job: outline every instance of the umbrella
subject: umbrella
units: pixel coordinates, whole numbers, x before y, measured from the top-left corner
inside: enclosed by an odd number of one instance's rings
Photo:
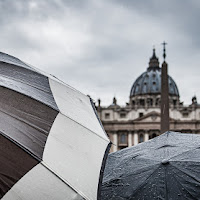
[[[109,140],[97,116],[93,103],[90,98],[52,76],[44,73],[14,57],[0,52],[0,154],[0,198],[4,200],[35,200],[88,199],[92,200],[97,199],[100,189],[105,161],[109,148]]]
[[[171,132],[167,132],[153,139],[135,146],[110,154],[108,157],[104,174],[101,197],[102,195],[102,200],[112,199],[117,200],[131,199],[132,200],[151,200],[155,199],[166,200],[183,200],[200,199],[200,135]]]

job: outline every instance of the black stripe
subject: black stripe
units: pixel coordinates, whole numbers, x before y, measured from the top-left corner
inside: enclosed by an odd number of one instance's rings
[[[48,77],[41,74],[39,72],[33,71],[30,69],[25,68],[17,66],[12,64],[0,62],[0,86],[8,88],[25,95],[34,99],[58,111],[59,110],[53,96],[52,92],[50,88],[49,81]]]
[[[103,177],[103,175],[106,163],[107,158],[111,147],[112,143],[110,142],[107,147],[106,149],[102,163],[101,169],[100,172],[99,181],[97,195],[97,200],[101,200],[101,192]]]
[[[31,156],[18,146],[6,138],[4,136],[0,135],[0,199],[10,190],[15,183],[19,180],[30,170],[40,162]]]
[[[101,190],[103,178],[103,175],[104,171],[107,158],[108,155],[111,147],[112,143],[110,142],[107,147],[105,151],[104,156],[101,167],[99,178],[98,188],[97,195],[97,200],[100,200],[101,198]],[[98,115],[94,104],[93,101],[90,96],[88,96],[90,100],[92,107],[99,122],[106,136],[107,136],[107,133],[106,133],[101,121],[102,120],[100,120]]]
[[[16,145],[27,153],[39,162],[43,161],[42,160],[41,158],[35,155],[30,151],[26,148],[16,141],[12,139],[12,138],[7,135],[6,135],[0,131],[0,135],[1,135]]]
[[[29,152],[35,156],[38,160],[42,159],[45,144],[51,128],[56,117],[59,112],[55,110],[46,105],[43,104],[38,101],[16,92],[6,88],[0,87],[0,92],[1,96],[0,101],[0,132],[9,138],[14,141],[18,144],[23,147],[23,149]]]
[[[8,54],[1,52],[0,53],[0,62],[8,63],[16,65],[20,67],[26,68],[29,69],[34,70],[32,67],[24,63],[24,62],[17,58]]]

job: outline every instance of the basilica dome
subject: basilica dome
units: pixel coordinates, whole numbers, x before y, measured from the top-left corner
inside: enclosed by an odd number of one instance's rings
[[[130,97],[133,97],[139,95],[143,95],[150,94],[148,95],[157,94],[161,94],[161,67],[160,69],[159,64],[158,57],[157,59],[155,52],[155,48],[153,51],[153,55],[150,59],[149,66],[147,69],[147,71],[141,74],[136,80],[131,88]],[[176,96],[180,97],[179,96],[179,92],[176,84],[174,80],[169,76],[168,75],[169,91],[169,95]]]

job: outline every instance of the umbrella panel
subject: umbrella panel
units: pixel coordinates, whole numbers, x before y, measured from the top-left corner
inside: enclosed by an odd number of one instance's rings
[[[45,76],[34,71],[29,70],[24,68],[9,64],[0,62],[0,70],[1,74],[0,79],[0,86],[5,87],[18,92],[25,95],[37,100],[51,107],[56,110],[58,110],[57,106],[53,97],[50,87],[48,77]]]
[[[107,148],[108,142],[102,139],[97,135],[83,126],[72,120],[64,115],[59,113],[55,120],[47,140],[43,156],[43,164],[50,169],[56,174],[60,177],[69,185],[86,199],[96,199],[97,195],[98,181],[103,158],[104,156],[104,151],[101,150]]]
[[[58,112],[47,106],[35,100],[21,94],[13,91],[9,89],[0,87],[1,98],[0,99],[0,132],[4,135],[21,145],[24,149],[28,151],[40,160],[41,160],[45,144],[51,127],[58,113]]]
[[[32,70],[33,70],[32,67],[31,67],[23,62],[19,59],[15,57],[2,52],[0,52],[0,62],[8,63],[19,66],[19,67],[26,68]]]
[[[57,199],[62,200],[62,199],[77,200],[83,200],[83,198],[76,192],[70,187],[47,168],[41,163],[37,165],[18,181],[11,189],[8,193],[6,193],[2,200],[12,200],[10,199],[20,200],[24,199],[25,200],[53,200]]]
[[[0,135],[0,184],[0,199],[4,194],[22,177],[31,169],[37,164],[38,164],[38,161],[31,156],[31,155],[27,153],[22,149],[18,146],[6,138],[4,136]]]

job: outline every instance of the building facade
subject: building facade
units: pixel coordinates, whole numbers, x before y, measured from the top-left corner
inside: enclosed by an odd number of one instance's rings
[[[102,107],[99,99],[97,107],[98,114],[107,133],[113,144],[111,151],[112,152],[146,141],[161,134],[160,127],[160,123],[161,119],[160,114],[161,86],[161,69],[154,48],[152,57],[150,58],[149,65],[145,72],[138,77],[133,84],[130,92],[129,101],[124,107],[117,104],[117,99],[113,97],[113,103],[107,107]],[[170,130],[178,132],[191,133],[200,133],[200,106],[197,102],[197,98],[194,96],[190,105],[186,106],[180,101],[180,97],[177,85],[176,84],[172,77],[168,76],[169,92],[169,108],[170,126]]]

